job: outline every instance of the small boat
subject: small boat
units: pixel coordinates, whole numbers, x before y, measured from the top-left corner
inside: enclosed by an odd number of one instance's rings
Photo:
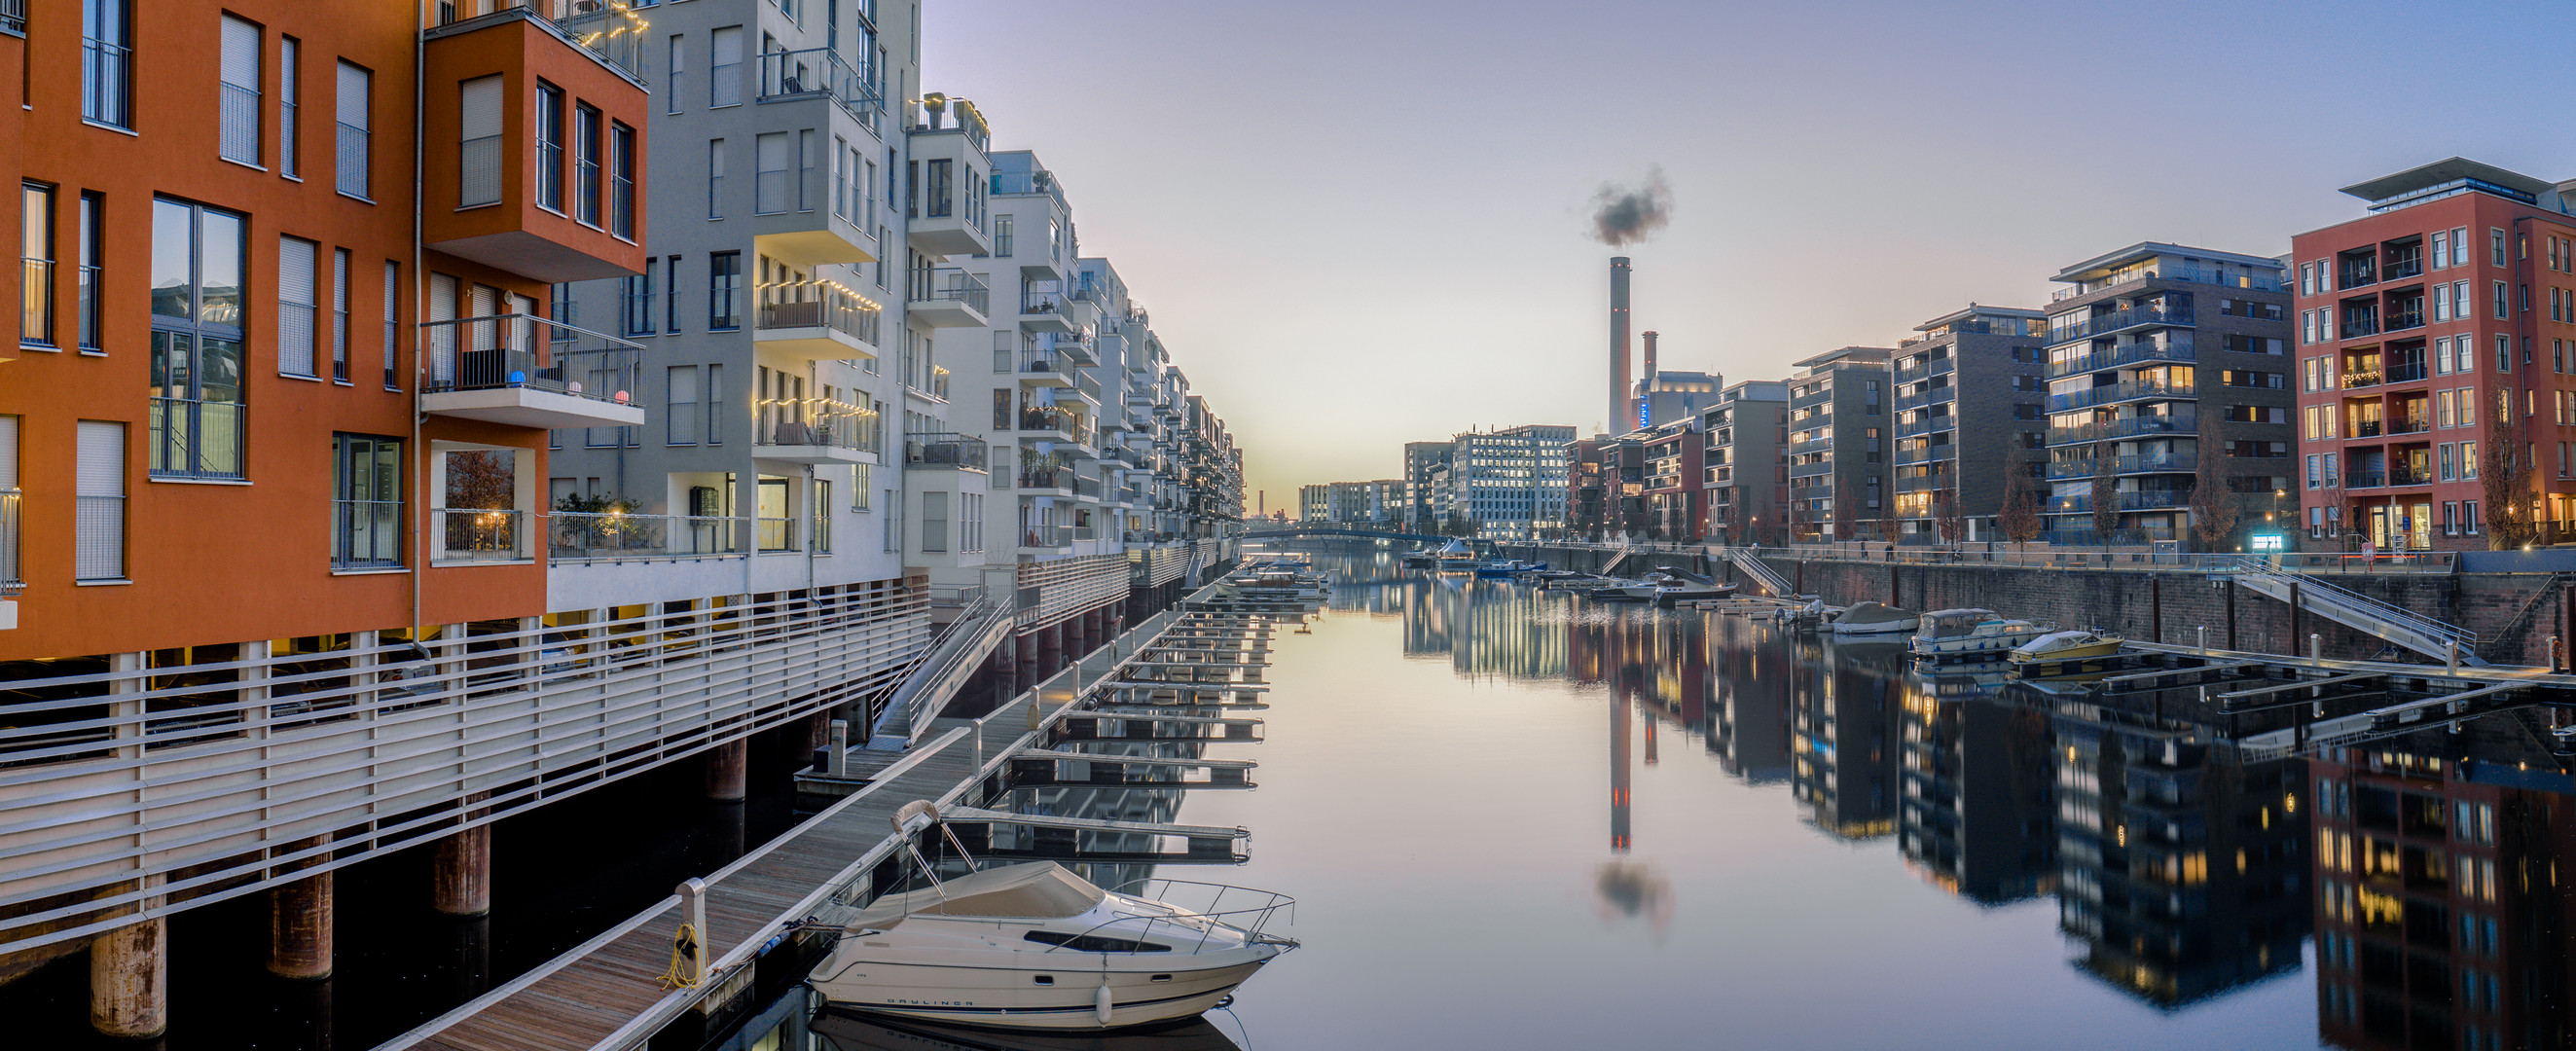
[[[2047,633],[2048,629],[2027,620],[2008,619],[1986,609],[1951,609],[1924,614],[1908,648],[1914,656],[1928,658],[1997,655]]]
[[[1520,560],[1501,560],[1476,564],[1473,568],[1474,575],[1481,578],[1508,578],[1524,573],[1545,570],[1548,564],[1542,562],[1532,562]]]
[[[1299,946],[1296,941],[1261,929],[1294,900],[1268,891],[1153,878],[1106,890],[1051,861],[987,869],[943,880],[907,838],[905,846],[929,887],[885,895],[834,925],[840,938],[806,981],[833,1007],[935,1022],[1004,1028],[1093,1031],[1172,1022],[1213,1009],[1270,960]],[[893,815],[894,825],[907,834],[939,828],[956,854],[976,864],[928,801],[914,801]],[[1190,893],[1206,901],[1195,909],[1158,899]]]
[[[1462,539],[1453,539],[1434,553],[1435,566],[1441,572],[1471,572],[1478,561],[1472,549]]]
[[[1161,1026],[1131,1028],[1114,1032],[1070,1031],[1047,1033],[1022,1031],[1010,1032],[828,1010],[811,1021],[812,1032],[823,1039],[819,1046],[830,1051],[1242,1051],[1241,1046],[1208,1019],[1196,1018]]]
[[[1775,611],[1775,620],[1801,633],[1817,632],[1826,621],[1826,608],[1821,599],[1808,596],[1794,596],[1808,599],[1804,605],[1793,609],[1784,605]]]
[[[1438,562],[1438,551],[1436,547],[1427,544],[1422,547],[1402,554],[1399,559],[1401,565],[1409,567],[1430,567]]]
[[[1826,626],[1829,631],[1836,636],[1867,635],[1891,635],[1915,631],[1920,619],[1915,613],[1874,602],[1865,601],[1849,607]]]
[[[2010,651],[2007,659],[2015,665],[2048,664],[2110,656],[2119,652],[2126,643],[2125,637],[2096,630],[2067,630],[2048,633],[2017,646]]]

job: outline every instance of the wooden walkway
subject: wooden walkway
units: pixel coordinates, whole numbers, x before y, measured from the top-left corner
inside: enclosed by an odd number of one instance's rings
[[[1184,613],[1165,612],[982,719],[941,731],[877,775],[877,779],[803,824],[705,879],[710,986],[720,983],[726,965],[746,959],[785,922],[809,914],[825,895],[863,873],[896,848],[891,818],[906,802],[961,797],[977,779],[977,756],[989,772],[1040,737],[1027,713],[1030,705],[1042,705],[1041,720],[1050,722],[1090,693]],[[670,967],[681,905],[676,895],[522,977],[388,1042],[381,1049],[419,1048],[425,1051],[589,1051],[595,1047],[640,1044],[695,996],[673,997],[660,980]]]

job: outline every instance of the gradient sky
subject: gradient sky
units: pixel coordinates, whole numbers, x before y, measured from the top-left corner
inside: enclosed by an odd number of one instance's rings
[[[1403,442],[1532,421],[1598,428],[1606,381],[1606,259],[1615,252],[1588,239],[1588,200],[1600,185],[1664,168],[1676,198],[1672,225],[1635,248],[1635,328],[1660,330],[1665,368],[1723,371],[1729,381],[1782,378],[1790,361],[1844,344],[1891,345],[1921,322],[1974,301],[2037,307],[2060,266],[2146,239],[2280,255],[2292,234],[2362,214],[2336,187],[2457,154],[2548,179],[2576,177],[2576,111],[2560,106],[2576,74],[2539,44],[2576,33],[2576,7],[2523,4],[1647,3],[1026,3],[1009,0],[925,0],[925,88],[973,98],[994,122],[996,148],[1032,148],[1066,185],[1086,254],[1112,259],[1179,362],[1245,447],[1248,513],[1257,488],[1279,509],[1301,484],[1395,476]]]

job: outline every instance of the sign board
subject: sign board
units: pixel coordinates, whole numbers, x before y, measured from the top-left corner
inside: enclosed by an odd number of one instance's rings
[[[2288,549],[2286,534],[2277,532],[2261,532],[2249,535],[2249,550],[2257,552],[2282,552]]]

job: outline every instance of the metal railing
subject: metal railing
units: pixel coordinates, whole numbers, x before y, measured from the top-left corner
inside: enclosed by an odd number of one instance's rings
[[[369,168],[371,148],[371,137],[369,129],[335,121],[334,162],[334,185],[337,192],[365,199],[369,194]]]
[[[2357,470],[2345,472],[2345,488],[2350,489],[2375,488],[2385,487],[2387,483],[2387,476],[2384,470]]]
[[[2366,619],[2375,619],[2418,634],[2426,643],[2454,643],[2461,653],[2472,659],[2476,656],[2477,636],[2474,631],[2446,623],[2315,578],[2313,574],[2287,572],[2263,559],[2240,556],[2237,571],[2240,576],[2291,583],[2298,587],[2298,599],[2335,607]]]
[[[402,566],[403,503],[398,500],[342,500],[334,500],[334,523],[332,565],[335,569],[392,568]]]
[[[2175,490],[2133,490],[2114,493],[2113,507],[2120,510],[2138,510],[2176,508],[2189,506],[2190,492]],[[2043,509],[2043,513],[2057,514],[2090,512],[2093,508],[2093,499],[2088,495],[2053,497]]]
[[[2393,281],[2419,276],[2423,273],[2423,259],[2421,253],[2410,255],[2396,256],[2389,260],[2384,267],[2382,280]]]
[[[23,494],[18,488],[0,490],[0,596],[16,595],[24,591],[25,583],[21,567],[21,545],[23,510]]]
[[[1060,525],[1044,524],[1023,525],[1022,547],[1041,548],[1053,548],[1066,546],[1071,543],[1066,528]]]
[[[2425,379],[2427,374],[2425,363],[2420,360],[2389,365],[2386,369],[2384,382],[2391,384],[2410,382]]]
[[[2338,268],[2337,275],[2341,289],[2348,290],[2377,283],[2378,279],[2375,272],[2375,263],[2364,262],[2356,265],[2346,265]]]
[[[1068,297],[1060,288],[1057,281],[1030,282],[1022,292],[1019,313],[1026,315],[1053,315],[1061,312]]]
[[[2069,444],[2077,442],[2112,440],[2139,435],[2193,432],[2197,430],[2196,414],[2128,416],[2105,424],[2097,424],[2072,427],[2050,427],[2047,442],[2052,445]]]
[[[1062,188],[1049,171],[1042,168],[1033,168],[1028,171],[1005,171],[997,169],[990,175],[990,192],[994,195],[1019,195],[1045,193],[1054,198],[1061,207],[1065,205]]]
[[[753,520],[753,533],[757,552],[766,553],[793,552],[799,550],[796,537],[796,519],[789,517],[760,517]]]
[[[1023,431],[1073,434],[1081,430],[1081,422],[1079,417],[1060,408],[1048,406],[1028,406],[1021,409],[1018,416],[1019,430]]]
[[[796,302],[764,303],[756,311],[756,328],[762,331],[823,328],[835,330],[871,346],[878,345],[883,311],[880,307],[859,297],[828,288],[819,289],[817,298]]]
[[[2347,371],[2341,374],[2341,386],[2345,389],[2354,389],[2379,385],[2382,381],[2382,375],[2376,368],[2365,371]]]
[[[0,31],[23,35],[26,31],[25,0],[0,0]]]
[[[915,303],[954,302],[969,307],[979,314],[989,315],[989,286],[977,275],[957,268],[917,268],[910,271],[908,300]]]
[[[442,561],[507,561],[528,560],[533,557],[528,512],[512,509],[434,508],[432,530],[438,541],[438,559]]]
[[[905,439],[905,463],[909,466],[938,467],[958,467],[987,471],[989,460],[989,445],[974,437],[942,434],[908,435]]]
[[[2182,326],[2194,324],[2194,310],[2188,306],[2163,307],[2157,306],[2139,306],[2079,320],[2069,324],[2052,327],[2047,338],[2052,344],[2106,335],[2136,327],[2154,325]]]
[[[1921,381],[1937,375],[1951,374],[1956,371],[1957,361],[1955,357],[1946,356],[1923,364],[1897,371],[1893,382],[1900,385]]]
[[[151,400],[150,433],[150,473],[155,476],[238,481],[246,477],[247,406],[242,403],[156,397]]]
[[[427,393],[523,388],[567,394],[598,401],[627,405],[639,387],[642,344],[565,324],[534,314],[507,313],[418,323],[430,368]]]
[[[1043,467],[1025,467],[1018,472],[1017,487],[1021,489],[1054,490],[1072,488],[1074,473],[1070,468],[1047,466]]]
[[[551,0],[546,6],[547,21],[569,41],[588,50],[613,67],[640,80],[642,76],[646,21],[629,10],[629,4],[591,0]]]
[[[554,511],[549,515],[548,550],[551,562],[619,561],[741,556],[740,540],[747,534],[749,518],[722,516],[687,516]]]
[[[776,51],[759,54],[757,99],[764,102],[828,96],[865,127],[874,128],[875,115],[883,112],[884,104],[873,70],[849,62],[827,47],[792,51]]]
[[[2260,291],[2279,292],[2288,291],[2288,282],[2281,277],[2266,278],[2248,273],[2222,273],[2213,269],[2159,262],[2155,267],[2128,272],[2100,282],[2089,282],[2052,292],[2052,301],[2061,301],[2144,280],[2157,279]]]
[[[82,114],[85,119],[122,128],[130,127],[132,95],[131,72],[131,49],[123,45],[104,41],[84,35],[82,42]],[[23,33],[24,22],[22,16],[17,24]],[[7,0],[11,3],[23,4],[24,0]]]
[[[1020,352],[1018,370],[1021,375],[1045,375],[1071,377],[1076,374],[1077,368],[1070,356],[1050,348],[1025,348]]]
[[[872,453],[877,452],[878,414],[873,411],[829,407],[820,403],[806,406],[766,405],[760,407],[755,436],[755,445],[841,449]]]
[[[2097,386],[2079,392],[2049,396],[2046,411],[2056,412],[2141,399],[2196,396],[2196,384],[2191,381],[2138,380]]]
[[[2196,455],[2184,453],[2159,453],[2116,456],[2112,464],[2113,474],[2160,473],[2186,473],[2196,470]],[[2089,458],[2060,461],[2052,460],[2048,468],[2048,477],[2053,480],[2091,477],[2095,470],[2095,462]]]
[[[2051,379],[2138,363],[2157,361],[2196,362],[2196,346],[2187,340],[2136,342],[2115,347],[2109,350],[2051,362],[2046,369],[2046,375]]]

